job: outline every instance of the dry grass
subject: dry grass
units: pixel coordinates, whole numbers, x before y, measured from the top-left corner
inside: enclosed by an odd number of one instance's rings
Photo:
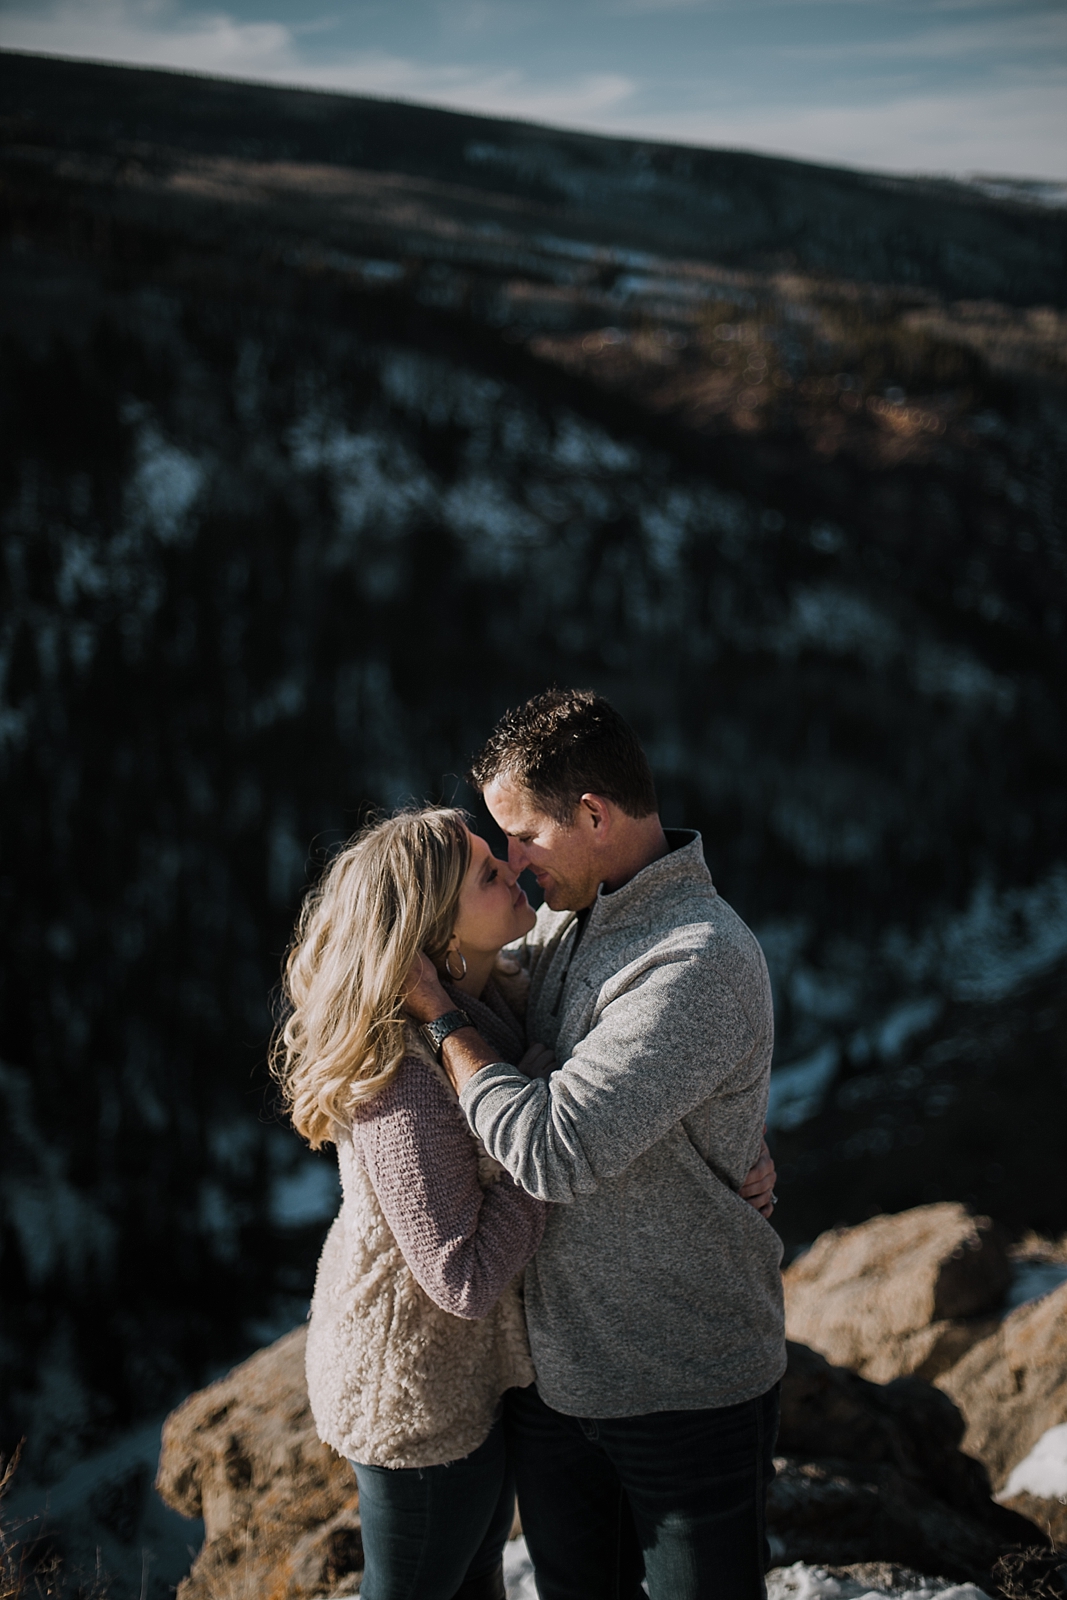
[[[972,420],[1013,408],[1013,381],[1067,366],[1067,319],[1054,312],[1016,315],[996,306],[945,307],[926,291],[888,290],[800,278],[748,277],[745,296],[675,307],[663,325],[655,306],[613,308],[614,326],[583,332],[544,329],[529,342],[534,354],[611,390],[628,392],[653,411],[676,416],[697,430],[800,438],[823,460],[845,452],[880,466],[932,458],[944,440],[972,448]],[[583,291],[569,290],[577,312]],[[583,308],[591,315],[599,309],[591,299]]]
[[[1067,1263],[1067,1233],[1058,1239],[1045,1237],[1030,1229],[1019,1239],[1010,1252],[1014,1259],[1056,1263]]]
[[[8,1494],[19,1464],[22,1448],[21,1443],[5,1463],[0,1457],[0,1578],[0,1600],[41,1600],[57,1594],[54,1570],[43,1572],[35,1562],[36,1570],[30,1570],[24,1544],[17,1538],[18,1526],[11,1527],[2,1513],[2,1503]]]
[[[0,1456],[0,1600],[60,1600],[63,1593],[59,1557],[46,1549],[41,1551],[39,1539],[24,1537],[25,1524],[9,1522],[4,1514],[3,1502],[10,1491],[20,1460],[22,1447],[21,1443],[6,1461]],[[98,1577],[82,1584],[79,1593],[87,1600],[106,1600],[106,1587]]]
[[[991,1575],[997,1592],[1007,1600],[1062,1600],[1067,1594],[1067,1552],[1052,1546],[1034,1546],[1010,1551],[1001,1556],[994,1566]]]

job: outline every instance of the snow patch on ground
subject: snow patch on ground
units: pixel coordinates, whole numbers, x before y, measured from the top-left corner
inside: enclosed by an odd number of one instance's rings
[[[506,1600],[538,1600],[533,1567],[524,1537],[520,1536],[505,1545],[503,1558]]]
[[[869,1600],[879,1600],[883,1596],[892,1596],[896,1600],[968,1600],[989,1600],[985,1593],[972,1584],[954,1585],[946,1580],[935,1578],[921,1578],[919,1587],[871,1586],[859,1579],[832,1577],[822,1568],[798,1562],[789,1567],[775,1569],[767,1575],[767,1600]]]
[[[872,1586],[858,1579],[832,1577],[822,1568],[798,1562],[789,1567],[774,1569],[767,1576],[767,1600],[882,1600],[885,1596],[897,1600],[989,1600],[984,1592],[972,1584],[955,1585],[946,1580],[937,1578],[920,1578],[917,1587]],[[504,1572],[507,1600],[537,1600],[533,1569],[525,1539],[521,1537],[506,1544],[504,1552]]]
[[[1042,1499],[1055,1499],[1067,1504],[1067,1422],[1053,1427],[1045,1432],[1027,1456],[1015,1466],[996,1499],[1002,1502],[1022,1493],[1028,1493]]]
[[[126,486],[126,510],[138,529],[149,528],[165,545],[177,541],[186,529],[187,517],[206,480],[206,471],[203,463],[165,437],[155,422],[144,416],[142,408],[139,430],[135,442],[135,466]],[[138,408],[127,409],[132,421]]]

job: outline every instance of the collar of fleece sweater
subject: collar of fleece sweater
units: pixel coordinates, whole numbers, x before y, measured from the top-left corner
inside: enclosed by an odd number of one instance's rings
[[[522,1023],[511,1011],[491,977],[482,998],[474,998],[445,980],[443,987],[455,1006],[466,1011],[474,1025],[494,1050],[500,1051],[503,1059],[512,1064],[517,1063],[524,1052],[525,1043]]]
[[[649,864],[618,889],[607,893],[602,884],[592,906],[584,937],[637,924],[647,925],[658,921],[661,909],[667,920],[672,920],[671,909],[685,892],[696,890],[704,896],[716,894],[710,873],[704,859],[701,835],[694,829],[666,829],[665,833],[670,849],[668,854]]]

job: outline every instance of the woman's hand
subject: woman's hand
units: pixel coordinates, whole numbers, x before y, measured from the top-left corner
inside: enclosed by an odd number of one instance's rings
[[[420,953],[409,970],[403,991],[404,1006],[417,1022],[422,1023],[433,1021],[453,1008],[453,1003],[443,988],[435,968],[424,953]]]
[[[774,1191],[776,1180],[776,1169],[765,1139],[763,1139],[756,1163],[750,1170],[738,1191],[739,1195],[758,1210],[768,1220],[778,1200]]]
[[[529,1046],[518,1064],[518,1068],[529,1078],[540,1077],[546,1079],[558,1064],[555,1057],[549,1048],[540,1043],[535,1042]]]

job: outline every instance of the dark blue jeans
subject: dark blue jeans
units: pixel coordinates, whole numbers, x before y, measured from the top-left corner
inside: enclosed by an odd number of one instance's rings
[[[540,1600],[643,1600],[640,1584],[645,1576],[651,1600],[765,1600],[764,1574],[770,1557],[765,1534],[765,1494],[774,1474],[773,1451],[778,1428],[779,1390],[777,1386],[759,1399],[720,1409],[666,1412],[611,1419],[575,1419],[548,1408],[534,1388],[508,1391],[505,1408],[508,1443],[515,1469],[520,1514],[536,1573]]]
[[[484,1443],[467,1457],[448,1464],[420,1469],[390,1469],[353,1463],[358,1482],[365,1567],[360,1600],[492,1600],[502,1600],[501,1559],[514,1514],[514,1482],[506,1456],[503,1424],[498,1420]]]

